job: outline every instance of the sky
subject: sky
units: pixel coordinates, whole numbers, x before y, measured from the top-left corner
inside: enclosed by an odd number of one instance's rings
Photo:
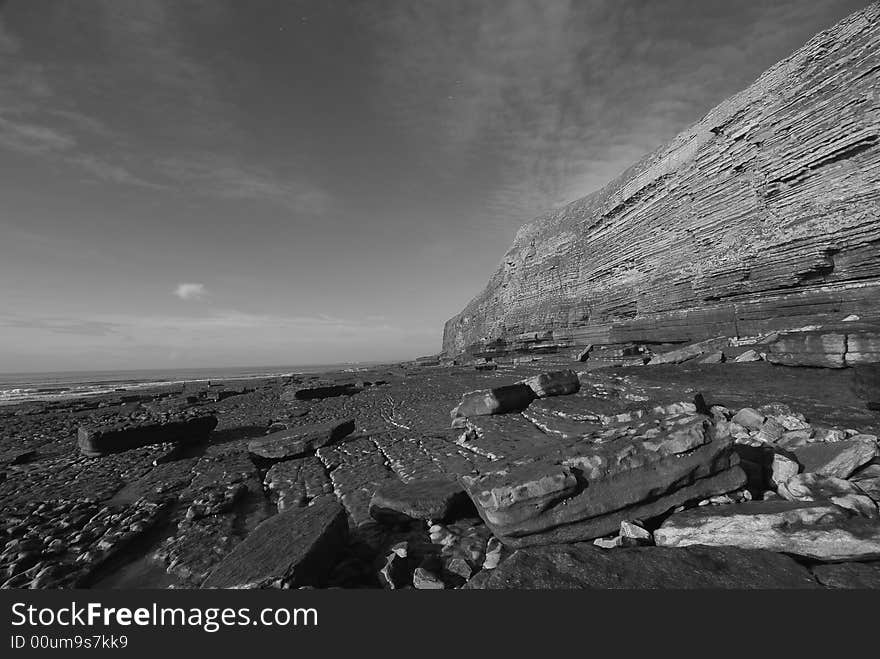
[[[524,221],[598,189],[825,28],[868,3],[842,0],[576,0],[248,0],[0,0],[0,372],[280,365],[400,360],[440,351],[443,324],[483,288]]]

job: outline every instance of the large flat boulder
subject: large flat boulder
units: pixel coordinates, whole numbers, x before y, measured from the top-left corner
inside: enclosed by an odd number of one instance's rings
[[[217,426],[218,420],[213,416],[197,416],[189,419],[156,423],[131,423],[111,425],[81,426],[78,430],[78,445],[82,454],[91,457],[99,457],[153,444],[170,443],[197,443],[206,440],[213,429]]]
[[[293,508],[270,517],[258,526],[220,562],[203,583],[203,588],[218,588],[239,589],[243,588],[316,586],[321,585],[343,549],[347,539],[348,525],[345,510],[334,499],[324,498],[305,508]]]
[[[868,560],[880,558],[880,524],[874,519],[868,519],[852,511],[829,502],[760,501],[720,506],[707,506],[684,511],[671,516],[653,533],[657,546],[680,547],[698,545],[739,547],[745,549],[765,549],[822,561]]]
[[[473,512],[471,501],[462,487],[457,481],[445,479],[413,480],[409,483],[390,481],[380,487],[371,498],[369,506],[370,515],[378,521],[386,523],[404,523],[416,520],[449,521],[458,514],[464,511]]]
[[[278,460],[299,457],[313,452],[319,448],[336,442],[350,435],[355,429],[355,423],[353,419],[347,419],[305,426],[279,431],[248,442],[248,451],[252,454],[261,458]]]
[[[847,478],[857,469],[870,461],[880,453],[876,439],[869,436],[864,435],[837,442],[813,443],[793,451],[795,457],[802,466],[804,472],[810,472],[838,478]]]
[[[520,549],[494,569],[481,586],[487,589],[687,589],[710,588],[743,589],[786,588],[816,588],[817,584],[808,571],[790,558],[773,552],[722,547],[697,547],[682,549],[643,547],[603,550],[587,544],[575,544]]]
[[[519,447],[510,436],[502,436],[509,446],[490,464],[475,474],[461,477],[481,516],[499,539],[513,547],[589,540],[615,532],[622,521],[658,516],[689,500],[705,498],[737,489],[746,481],[729,437],[716,437],[714,423],[701,415],[685,415],[672,419],[645,418],[622,434],[592,440],[525,436]],[[489,432],[472,440],[485,446]]]
[[[293,391],[293,400],[316,400],[346,395],[350,396],[358,393],[363,389],[352,383],[341,383],[310,387],[299,388]],[[290,393],[284,393],[288,400],[290,399]]]
[[[452,418],[500,414],[525,409],[537,397],[528,385],[521,383],[489,389],[472,391],[464,394],[458,406],[451,411]]]

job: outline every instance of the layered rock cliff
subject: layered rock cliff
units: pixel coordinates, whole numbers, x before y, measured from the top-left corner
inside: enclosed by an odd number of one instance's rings
[[[867,315],[880,309],[880,5],[874,3],[814,38],[788,58],[773,66],[746,90],[716,106],[703,119],[595,193],[525,224],[483,292],[445,325],[443,349],[447,355],[503,353],[592,344],[685,342],[717,336],[754,336],[768,331],[795,328],[852,313]]]

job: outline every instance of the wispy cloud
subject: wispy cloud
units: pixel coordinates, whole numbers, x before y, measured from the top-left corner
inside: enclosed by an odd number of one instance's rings
[[[207,294],[205,286],[200,283],[179,283],[174,291],[174,295],[183,300],[196,300],[204,298]]]
[[[223,3],[179,3],[167,1],[98,0],[86,7],[72,9],[62,5],[50,8],[53,17],[71,25],[71,34],[80,31],[101,42],[106,52],[99,62],[67,62],[67,77],[59,75],[64,68],[36,59],[40,54],[23,50],[22,41],[0,17],[0,53],[5,61],[0,70],[0,148],[65,164],[100,182],[156,189],[167,189],[210,197],[268,202],[302,213],[319,214],[328,208],[329,194],[306,177],[303,169],[289,166],[285,175],[243,156],[241,147],[248,139],[236,106],[222,97],[223,72],[199,59],[191,47],[195,38],[186,20],[195,11],[201,20],[227,21]],[[113,99],[103,112],[101,99]],[[70,71],[78,84],[69,84]]]

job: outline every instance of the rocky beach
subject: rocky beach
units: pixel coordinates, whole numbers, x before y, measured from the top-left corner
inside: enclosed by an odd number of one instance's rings
[[[566,353],[452,366],[425,360],[352,373],[332,373],[230,383],[214,383],[49,403],[25,403],[0,409],[4,549],[0,557],[4,588],[286,587],[405,588],[735,587],[877,587],[880,583],[880,454],[878,450],[880,374],[871,366],[835,370],[779,365],[748,356],[755,347],[725,347],[723,364],[696,357],[680,363],[608,366]]]
[[[486,287],[445,325],[441,352],[412,360],[354,369],[245,379],[192,381],[54,400],[29,400],[0,407],[0,589],[198,589],[315,588],[376,589],[825,589],[880,588],[880,5],[873,3],[826,30],[597,192],[548,212],[522,227]],[[251,316],[228,313],[237,328],[251,328]],[[209,299],[197,283],[179,299]]]

